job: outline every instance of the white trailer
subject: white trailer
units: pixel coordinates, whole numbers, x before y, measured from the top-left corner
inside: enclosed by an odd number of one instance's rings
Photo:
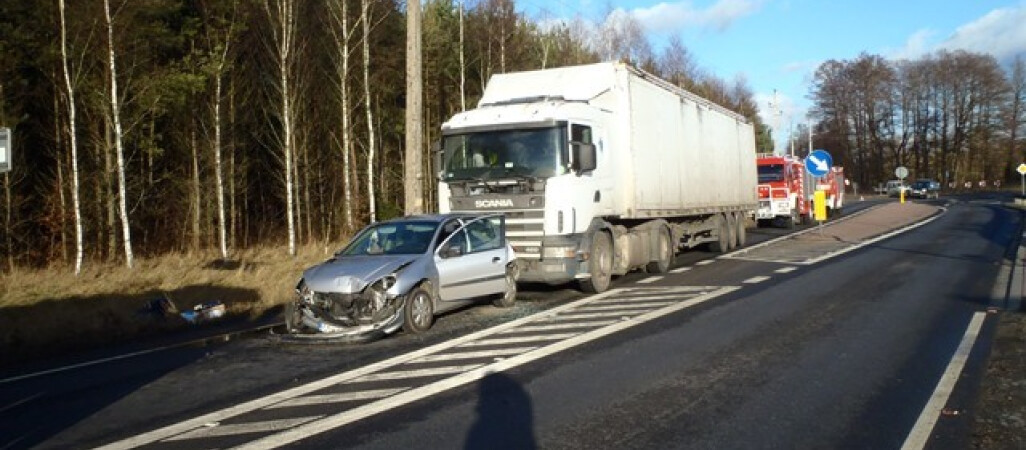
[[[704,244],[721,253],[744,244],[746,220],[757,208],[756,154],[753,127],[744,117],[624,63],[605,63],[496,75],[491,78],[476,109],[459,113],[443,124],[439,154],[439,211],[500,211],[507,215],[507,234],[519,258],[522,281],[556,284],[577,280],[586,291],[601,292],[609,287],[611,277],[641,267],[651,272],[666,272],[676,251]]]

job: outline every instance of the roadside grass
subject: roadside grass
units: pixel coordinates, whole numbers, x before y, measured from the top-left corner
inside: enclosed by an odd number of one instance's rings
[[[77,278],[71,266],[58,265],[45,269],[18,269],[0,276],[0,366],[171,332],[195,326],[176,315],[163,316],[147,308],[154,299],[169,298],[180,312],[205,302],[220,301],[226,306],[226,317],[210,323],[231,319],[253,320],[265,314],[274,313],[276,308],[292,298],[294,287],[304,269],[326,259],[340,244],[299,246],[296,257],[289,256],[286,247],[264,247],[237,251],[229,260],[222,260],[216,252],[198,252],[137,259],[134,269],[127,269],[120,261],[107,263],[87,262]]]

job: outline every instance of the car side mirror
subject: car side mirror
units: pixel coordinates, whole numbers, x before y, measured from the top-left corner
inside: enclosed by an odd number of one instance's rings
[[[597,159],[596,148],[594,144],[582,143],[575,142],[571,144],[573,156],[573,162],[572,169],[577,172],[583,173],[595,170],[597,163]]]

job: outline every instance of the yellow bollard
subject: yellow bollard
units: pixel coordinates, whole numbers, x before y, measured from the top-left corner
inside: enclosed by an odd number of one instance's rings
[[[905,203],[905,190],[902,186],[900,189],[899,197],[900,199],[900,203],[903,204]]]
[[[814,211],[815,219],[821,222],[827,220],[826,192],[822,190],[817,190],[814,194]]]

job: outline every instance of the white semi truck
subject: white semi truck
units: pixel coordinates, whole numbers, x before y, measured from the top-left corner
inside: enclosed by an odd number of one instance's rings
[[[746,224],[758,206],[755,140],[752,126],[744,117],[622,62],[605,63],[493,75],[476,109],[460,112],[442,125],[442,139],[435,164],[439,169],[439,211],[498,211],[506,214],[506,232],[520,261],[520,281],[559,284],[577,280],[584,291],[601,292],[608,288],[612,277],[642,267],[653,273],[667,272],[677,251],[705,244],[718,253],[745,244]]]

